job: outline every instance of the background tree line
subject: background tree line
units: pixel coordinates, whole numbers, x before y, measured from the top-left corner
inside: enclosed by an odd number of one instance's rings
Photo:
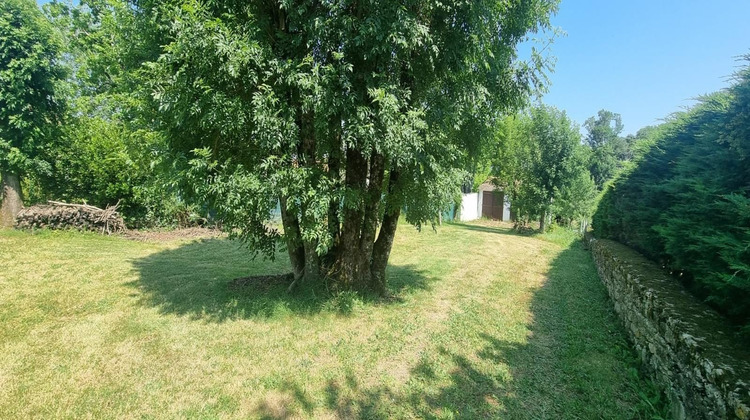
[[[585,135],[581,135],[579,126],[570,120],[564,112],[553,107],[540,104],[498,121],[493,140],[484,153],[478,155],[477,159],[481,164],[474,164],[474,168],[480,168],[474,181],[475,187],[491,176],[496,184],[509,196],[518,227],[527,227],[529,223],[538,221],[542,231],[552,222],[571,227],[576,222],[581,232],[585,229],[606,184],[629,165],[637,144],[646,139],[652,128],[648,127],[639,131],[636,135],[620,136],[623,126],[620,115],[603,109],[584,123]]]
[[[3,171],[3,225],[11,225],[22,201],[31,204],[52,199],[86,203],[102,207],[120,202],[120,210],[131,227],[173,225],[198,216],[195,206],[189,206],[174,187],[176,170],[163,135],[154,129],[142,63],[156,54],[147,41],[153,26],[139,19],[127,2],[94,0],[78,3],[52,2],[45,5],[43,11],[31,0],[10,0],[2,5],[0,35],[0,71],[5,82],[0,89],[0,167]]]

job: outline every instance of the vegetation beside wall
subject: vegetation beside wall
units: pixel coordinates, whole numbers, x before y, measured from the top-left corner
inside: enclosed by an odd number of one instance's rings
[[[675,419],[701,418],[708,419],[747,419],[750,414],[750,395],[748,385],[750,370],[747,351],[732,340],[724,319],[689,294],[657,266],[629,248],[613,241],[595,239],[588,234],[585,241],[591,250],[600,276],[646,370],[653,380],[665,390],[671,407],[671,417]]]
[[[734,85],[730,89],[703,97],[699,105],[687,112],[676,114],[671,120],[654,131],[649,139],[642,143],[634,164],[609,185],[593,218],[593,227],[597,237],[614,239],[632,246],[679,277],[691,291],[741,326],[744,337],[750,337],[750,224],[750,100],[750,70],[746,66],[736,77]]]

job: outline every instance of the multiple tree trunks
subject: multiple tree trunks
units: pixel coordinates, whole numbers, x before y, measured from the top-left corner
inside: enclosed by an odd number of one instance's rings
[[[316,253],[314,241],[303,241],[300,234],[300,218],[305,216],[289,210],[289,198],[281,196],[280,202],[287,249],[294,274],[294,282],[290,289],[300,282],[316,281],[322,276],[338,290],[366,290],[380,294],[386,294],[386,268],[400,214],[400,204],[392,201],[396,198],[392,193],[399,176],[395,168],[389,168],[383,155],[373,152],[367,158],[359,151],[351,148],[346,151],[343,182],[345,189],[364,191],[362,196],[352,198],[342,206],[335,200],[329,208],[327,224],[333,240],[332,246],[322,256]],[[339,163],[335,161],[328,171],[338,172]]]
[[[45,228],[52,229],[73,229],[83,231],[91,231],[103,234],[111,234],[125,231],[125,224],[121,216],[117,211],[118,205],[108,207],[103,209],[88,205],[73,204],[51,201],[46,205],[37,205],[20,210],[16,218],[16,228],[21,229]]]

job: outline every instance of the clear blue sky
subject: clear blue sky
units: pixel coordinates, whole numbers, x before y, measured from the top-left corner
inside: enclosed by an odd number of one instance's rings
[[[622,0],[618,1],[596,0],[562,0],[559,12],[552,20],[553,25],[562,28],[568,35],[556,40],[551,48],[557,62],[549,93],[544,96],[543,102],[567,111],[569,117],[580,124],[603,108],[622,114],[625,134],[635,133],[641,127],[655,124],[668,115],[694,103],[691,99],[720,89],[729,85],[727,78],[737,70],[739,63],[735,56],[750,53],[750,0]]]

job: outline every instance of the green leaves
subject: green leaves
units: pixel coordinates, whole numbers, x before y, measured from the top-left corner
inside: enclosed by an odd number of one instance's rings
[[[53,139],[62,115],[63,105],[58,94],[58,84],[65,74],[59,63],[60,39],[32,0],[7,0],[0,3],[0,170],[18,174],[35,169],[33,165],[45,144]]]
[[[690,111],[678,114],[669,122],[653,130],[637,152],[635,165],[627,170],[607,189],[594,218],[594,228],[597,235],[614,238],[631,245],[681,276],[693,291],[740,324],[747,324],[750,319],[750,242],[750,161],[746,158],[747,138],[750,116],[746,111],[750,102],[750,73],[745,67],[738,75],[736,83],[728,90],[703,97],[701,103]]]
[[[606,110],[600,110],[596,117],[591,117],[583,124],[587,131],[585,142],[592,150],[589,165],[589,169],[598,189],[602,189],[605,183],[610,180],[616,175],[630,155],[630,146],[625,139],[619,136],[622,131],[623,126],[620,115]]]
[[[351,223],[356,233],[370,220],[381,223],[384,212],[407,207],[406,219],[418,227],[435,222],[440,212],[455,199],[472,152],[483,149],[498,115],[524,104],[541,74],[549,69],[541,62],[518,64],[514,49],[527,32],[547,28],[557,2],[536,0],[529,2],[464,1],[449,3],[422,0],[342,3],[301,0],[278,3],[261,1],[239,2],[191,2],[143,9],[143,17],[158,23],[163,42],[157,58],[149,60],[144,67],[152,90],[151,100],[157,128],[166,135],[172,150],[192,157],[190,173],[185,179],[198,199],[204,201],[225,225],[258,251],[271,256],[275,250],[272,242],[283,236],[267,226],[278,198],[284,197],[291,215],[299,222],[301,239],[323,255],[335,246],[340,224]],[[362,221],[345,221],[342,214],[349,209],[351,218],[362,217]],[[363,161],[347,167],[347,156]],[[373,191],[376,178],[385,181]],[[358,212],[377,212],[376,218]]]
[[[516,117],[508,117],[499,124],[497,131],[499,153],[494,164],[494,171],[498,182],[510,196],[514,211],[521,222],[526,222],[551,213],[566,220],[581,219],[586,217],[590,214],[594,193],[591,188],[591,180],[587,170],[585,149],[581,144],[577,126],[561,111],[553,107],[539,105]]]

